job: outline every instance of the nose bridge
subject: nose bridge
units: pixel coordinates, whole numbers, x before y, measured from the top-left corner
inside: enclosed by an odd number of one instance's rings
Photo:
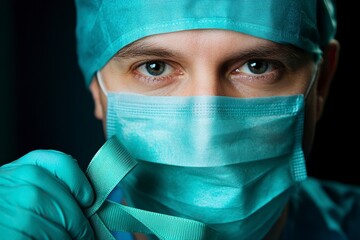
[[[186,94],[190,96],[213,96],[222,95],[221,76],[218,71],[216,65],[208,62],[210,61],[202,61],[195,65],[195,66],[191,71]]]

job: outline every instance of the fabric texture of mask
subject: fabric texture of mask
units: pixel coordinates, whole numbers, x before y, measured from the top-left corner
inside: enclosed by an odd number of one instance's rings
[[[217,96],[177,97],[158,97],[108,92],[107,138],[115,135],[129,152],[139,163],[137,167],[121,181],[120,186],[124,192],[127,203],[131,206],[142,209],[195,220],[205,223],[219,233],[219,239],[262,239],[278,218],[283,210],[290,195],[298,183],[306,178],[305,162],[301,146],[303,129],[304,99],[303,95],[244,99]]]
[[[318,58],[321,53],[321,47],[334,37],[336,29],[336,24],[334,0],[308,0],[304,1],[294,0],[191,0],[183,0],[179,1],[169,0],[146,1],[140,0],[125,1],[121,0],[76,0],[77,20],[76,33],[79,64],[85,78],[86,84],[89,85],[96,71],[100,69],[123,47],[137,40],[150,35],[184,30],[199,29],[222,29],[240,32],[284,44],[291,44],[312,53]]]

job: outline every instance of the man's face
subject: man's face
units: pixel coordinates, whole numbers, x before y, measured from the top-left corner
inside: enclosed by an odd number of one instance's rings
[[[221,30],[191,30],[150,36],[129,45],[116,54],[101,71],[106,90],[112,92],[128,92],[159,96],[198,96],[203,95],[214,96],[218,95],[245,98],[276,96],[303,94],[310,89],[310,82],[315,72],[315,65],[311,55],[298,49],[236,32]],[[95,100],[96,116],[106,122],[106,112],[107,106],[106,97],[100,89],[97,82],[93,81],[91,88]],[[316,120],[316,116],[317,96],[312,90],[307,101],[307,119],[306,128],[310,133],[310,139],[306,145],[310,145]]]

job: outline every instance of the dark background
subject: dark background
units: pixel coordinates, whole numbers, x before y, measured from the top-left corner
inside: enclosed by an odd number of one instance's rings
[[[1,0],[0,5],[0,140],[0,165],[11,161],[34,149],[56,149],[70,154],[78,160],[84,170],[94,154],[104,141],[101,123],[93,117],[93,105],[90,93],[85,84],[77,64],[75,46],[75,8],[72,0],[51,1],[39,1]],[[359,106],[358,67],[359,45],[356,38],[359,22],[348,1],[338,1],[338,32],[337,37],[341,43],[341,50],[339,67],[333,83],[323,117],[319,124],[312,158],[308,165],[309,174],[326,179],[337,180],[348,183],[360,184],[359,161],[359,122],[358,118]]]

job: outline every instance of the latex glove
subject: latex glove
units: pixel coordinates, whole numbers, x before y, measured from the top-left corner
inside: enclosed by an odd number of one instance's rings
[[[70,156],[60,152],[51,150],[36,150],[27,154],[15,161],[0,167],[0,239],[38,239],[94,239],[93,231],[87,219],[84,215],[82,209],[90,206],[94,199],[94,194],[92,188],[85,175],[78,165],[76,161]]]

